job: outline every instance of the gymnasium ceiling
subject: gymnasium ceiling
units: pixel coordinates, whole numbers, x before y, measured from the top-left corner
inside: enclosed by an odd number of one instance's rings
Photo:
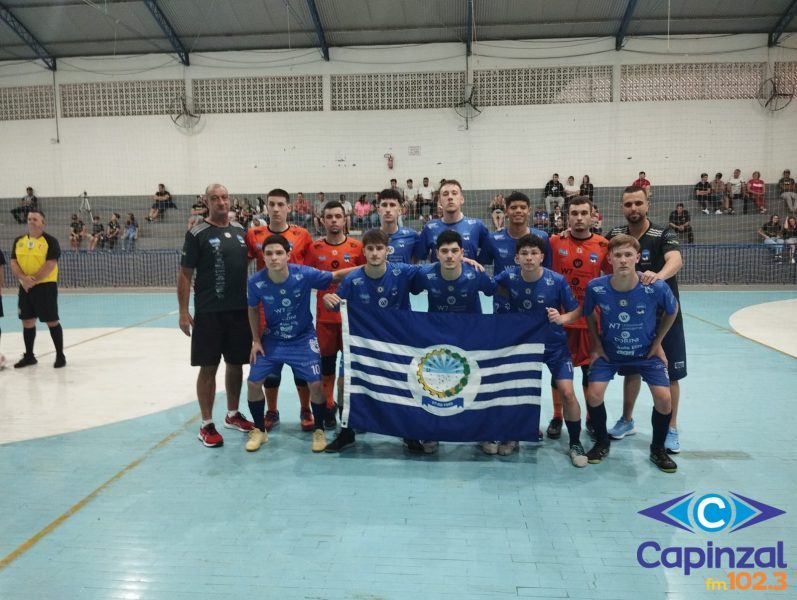
[[[317,49],[319,56],[329,56],[329,49],[344,46],[404,45],[437,42],[478,42],[525,39],[609,37],[621,46],[629,37],[655,35],[708,35],[753,33],[769,35],[769,44],[780,43],[797,30],[797,0],[0,0],[0,61],[40,60],[42,65],[57,66],[58,58],[162,53],[173,55],[188,63],[192,54],[221,51],[300,48]]]

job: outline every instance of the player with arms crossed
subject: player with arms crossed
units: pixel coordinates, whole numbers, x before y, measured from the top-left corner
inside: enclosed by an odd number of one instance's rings
[[[639,373],[650,388],[654,404],[651,419],[653,432],[649,459],[662,471],[673,474],[678,467],[670,457],[664,447],[671,410],[671,398],[666,356],[661,343],[676,318],[679,304],[669,287],[660,279],[645,285],[635,267],[640,259],[640,244],[634,237],[618,233],[609,243],[609,259],[614,274],[596,278],[588,284],[583,309],[593,341],[592,360],[589,373],[588,408],[595,430],[596,442],[587,454],[589,463],[596,464],[609,454],[610,446],[604,398],[608,383],[620,369]],[[600,334],[596,308],[600,308]],[[664,316],[657,321],[658,310],[664,311]]]

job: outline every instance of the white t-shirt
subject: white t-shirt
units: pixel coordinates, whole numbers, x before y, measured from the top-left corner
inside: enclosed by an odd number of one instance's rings
[[[344,212],[347,216],[352,214],[353,210],[352,203],[351,205],[350,201],[346,200],[341,203],[344,209]]]
[[[433,197],[434,189],[430,186],[423,186],[419,188],[418,192],[425,201],[431,201]]]
[[[738,178],[730,178],[727,182],[730,189],[731,195],[740,195],[743,182],[743,180]]]

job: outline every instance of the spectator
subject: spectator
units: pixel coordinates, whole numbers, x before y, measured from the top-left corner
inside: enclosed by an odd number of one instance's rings
[[[590,180],[589,175],[583,175],[582,182],[580,188],[580,195],[588,196],[590,199],[590,201],[593,201],[594,191],[594,187]]]
[[[396,178],[392,178],[391,180],[390,178],[390,188],[396,191],[400,194],[403,199],[404,196],[404,191],[400,188],[398,187]]]
[[[318,192],[317,195],[316,200],[313,206],[313,221],[315,232],[320,235],[324,232],[323,219],[323,211],[326,201],[324,192]]]
[[[746,186],[747,194],[745,198],[744,209],[744,214],[747,214],[748,201],[754,202],[760,214],[764,214],[768,211],[765,205],[765,182],[761,179],[759,171],[754,171],[750,180],[747,181]]]
[[[715,179],[711,183],[711,207],[715,214],[723,214],[723,208],[725,207],[726,185],[722,178],[722,173],[718,171],[715,175]]]
[[[150,209],[147,221],[153,221],[160,216],[162,218],[164,211],[169,208],[176,208],[176,206],[172,200],[170,193],[165,188],[164,184],[160,183],[156,192],[153,196],[153,203]]]
[[[369,220],[371,228],[380,227],[380,219],[378,213],[378,209],[380,204],[381,196],[381,192],[375,192],[372,200],[370,201],[371,205],[371,210]]]
[[[413,219],[417,218],[418,210],[417,200],[419,195],[417,189],[413,187],[413,179],[407,179],[403,197],[404,197],[404,204],[406,208],[408,218]]]
[[[544,210],[542,206],[538,206],[534,212],[532,222],[534,227],[540,229],[547,230],[548,225],[549,221],[549,213]]]
[[[787,169],[783,171],[783,177],[778,181],[780,197],[784,202],[789,214],[797,214],[797,188],[795,184],[795,180],[790,176],[790,170]]]
[[[238,220],[244,229],[248,229],[252,226],[253,216],[253,209],[248,203],[244,203],[246,204],[242,205]]]
[[[194,205],[192,205],[187,225],[189,231],[198,224],[202,223],[207,215],[207,206],[201,196],[197,195]]]
[[[89,242],[89,252],[94,251],[97,247],[104,248],[105,244],[107,238],[104,225],[101,223],[100,216],[96,215],[93,218],[91,234]]]
[[[786,222],[783,228],[782,236],[788,247],[790,260],[790,264],[795,264],[795,251],[797,248],[797,218],[790,216],[786,220]]]
[[[708,173],[702,173],[700,181],[694,186],[694,193],[695,199],[704,214],[708,215],[712,212],[709,207],[708,201],[712,193],[712,183],[708,181]],[[716,214],[720,214],[719,210]]]
[[[552,223],[557,219],[561,219],[564,223],[564,215],[559,205],[560,204],[555,204],[553,208],[553,212],[549,216],[549,222]]]
[[[726,203],[724,207],[727,214],[731,215],[736,214],[733,205],[734,200],[740,201],[744,198],[746,190],[745,187],[745,183],[741,178],[741,173],[740,169],[734,169],[732,178],[730,178],[726,184]],[[746,203],[745,205],[745,215],[746,213]]]
[[[435,191],[433,187],[430,185],[428,177],[423,177],[423,184],[418,192],[420,203],[419,211],[422,221],[428,221],[435,210],[434,195]]]
[[[504,197],[502,194],[497,194],[489,206],[494,230],[498,230],[503,228],[505,219],[506,205]]]
[[[592,219],[591,232],[602,236],[602,231],[603,217],[599,210],[598,206],[593,204],[591,215]]]
[[[580,187],[575,184],[574,176],[568,176],[567,180],[564,186],[565,200],[564,205],[566,209],[569,204],[570,200],[576,196],[580,195]]]
[[[558,199],[562,198],[564,194],[564,186],[559,180],[559,175],[555,172],[550,180],[546,183],[543,194],[544,198],[546,211],[550,214],[552,211],[553,204],[559,201]]]
[[[373,207],[367,198],[367,194],[362,194],[355,203],[354,208],[354,219],[353,224],[355,229],[360,230],[364,230],[370,227],[370,217]]]
[[[772,248],[774,254],[775,262],[781,262],[784,243],[783,234],[783,229],[778,215],[773,213],[770,218],[758,231],[758,235],[763,238],[764,245]]]
[[[348,201],[346,195],[340,193],[339,197],[339,201],[343,207],[344,211],[346,232],[347,234],[352,228],[352,220],[353,208],[352,204]]]
[[[689,212],[684,207],[684,203],[677,203],[674,211],[672,211],[669,216],[669,226],[680,235],[686,235],[687,239],[687,243],[694,244],[694,239],[693,230],[691,226]]]
[[[292,210],[290,214],[291,221],[295,224],[306,229],[310,224],[311,218],[311,208],[308,200],[304,197],[302,192],[298,192],[292,205]]]
[[[550,235],[557,235],[561,234],[564,229],[564,222],[563,217],[560,211],[559,216],[552,217],[552,224],[549,230]]]
[[[646,179],[646,174],[644,171],[640,171],[639,174],[638,179],[633,182],[632,185],[633,186],[641,187],[645,191],[648,198],[652,195],[651,186],[651,182]]]
[[[32,210],[38,210],[38,198],[34,195],[32,187],[26,187],[26,194],[19,202],[18,206],[10,211],[19,225],[20,224],[26,224],[28,212]]]
[[[83,239],[88,235],[86,229],[85,225],[82,220],[79,219],[77,214],[72,214],[71,219],[69,236],[71,250],[79,250]]]
[[[125,225],[125,229],[122,238],[122,247],[123,251],[133,251],[135,248],[135,243],[138,237],[138,232],[139,226],[133,213],[129,212],[127,215],[127,219]]]
[[[120,216],[117,212],[113,212],[107,225],[106,239],[109,251],[114,251],[116,244],[120,237],[120,233],[121,227],[119,222]]]

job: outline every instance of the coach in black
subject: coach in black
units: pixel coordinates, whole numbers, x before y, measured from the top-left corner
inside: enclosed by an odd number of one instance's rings
[[[62,368],[67,364],[63,351],[63,330],[59,322],[57,296],[58,260],[61,254],[58,240],[44,232],[45,224],[45,214],[37,209],[31,209],[27,215],[28,233],[16,238],[12,247],[11,262],[12,272],[19,282],[18,305],[19,318],[22,319],[25,354],[13,367],[20,368],[38,364],[33,351],[36,334],[36,318],[47,324],[56,350],[55,368]]]

